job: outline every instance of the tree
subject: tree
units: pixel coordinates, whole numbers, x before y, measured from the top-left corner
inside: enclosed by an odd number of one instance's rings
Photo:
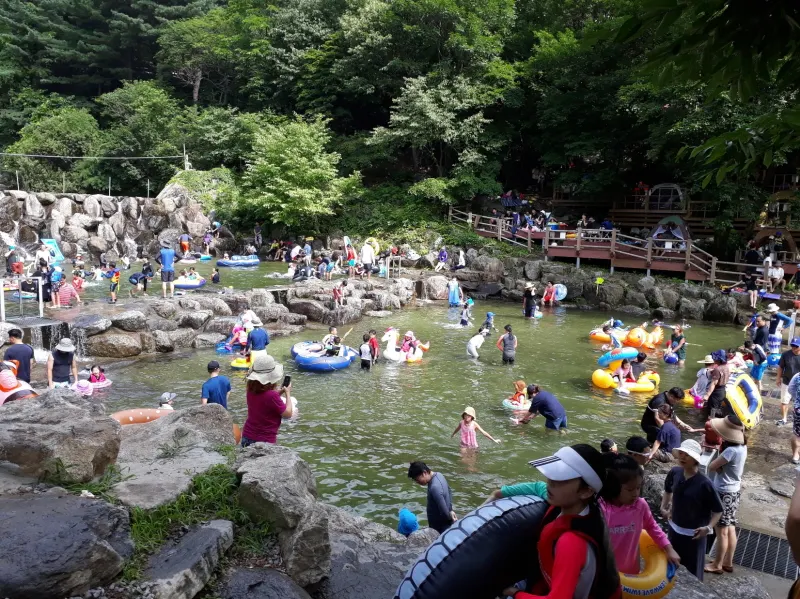
[[[248,211],[256,218],[317,231],[321,225],[320,217],[332,215],[335,208],[356,195],[360,188],[360,176],[357,172],[345,177],[340,176],[337,170],[340,159],[338,154],[325,150],[331,138],[326,121],[320,118],[307,121],[298,117],[279,124],[267,124],[256,136],[253,152],[249,158],[242,182],[243,196],[237,209]]]

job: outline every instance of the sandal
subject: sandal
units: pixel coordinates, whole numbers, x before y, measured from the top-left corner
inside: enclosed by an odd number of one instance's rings
[[[733,573],[734,571],[734,570],[733,566],[727,566],[723,565],[722,568],[723,571],[729,573]]]
[[[722,575],[724,571],[724,569],[723,568],[717,569],[712,568],[708,565],[704,567],[704,572],[706,573],[710,573],[718,575]]]
[[[791,461],[792,464],[796,465],[800,465],[800,459],[796,458],[792,458]]]

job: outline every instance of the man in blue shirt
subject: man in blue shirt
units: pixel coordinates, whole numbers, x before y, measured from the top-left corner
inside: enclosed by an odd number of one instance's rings
[[[559,432],[566,433],[567,425],[567,418],[566,411],[554,395],[551,393],[540,389],[538,385],[528,385],[527,390],[528,396],[531,402],[530,408],[520,421],[522,423],[528,423],[536,414],[541,414],[545,419],[545,427]]]
[[[169,285],[170,292],[169,295],[170,298],[174,297],[174,286],[175,272],[174,268],[175,256],[175,250],[171,248],[171,244],[165,240],[161,242],[162,248],[156,260],[161,266],[162,296],[165,300],[167,297],[167,286]]]
[[[231,385],[229,379],[225,376],[220,374],[220,363],[215,360],[208,363],[207,367],[210,377],[202,386],[202,404],[213,403],[221,405],[227,410],[227,401],[231,391]]]
[[[249,332],[247,341],[246,352],[250,357],[251,362],[257,355],[262,354],[266,355],[267,351],[267,346],[270,342],[269,336],[266,330],[263,329],[263,323],[256,317],[251,323],[254,328]]]

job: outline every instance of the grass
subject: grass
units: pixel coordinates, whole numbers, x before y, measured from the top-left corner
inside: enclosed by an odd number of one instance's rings
[[[236,528],[231,557],[258,555],[270,531],[268,524],[255,521],[240,507],[237,496],[238,480],[236,473],[226,465],[217,465],[193,479],[191,487],[173,502],[151,510],[136,508],[131,509],[131,531],[135,546],[134,554],[124,568],[123,579],[134,580],[140,577],[148,556],[158,549],[168,538],[182,527],[193,525],[213,519],[231,520]]]
[[[72,493],[79,494],[85,490],[91,493],[96,497],[104,500],[110,503],[117,503],[116,499],[110,492],[112,487],[118,483],[131,478],[131,475],[124,475],[118,466],[113,464],[108,467],[100,478],[88,482],[80,483],[72,482],[67,473],[68,469],[61,460],[54,461],[54,471],[45,477],[44,482],[59,486]]]
[[[172,442],[161,444],[158,449],[158,453],[155,459],[165,460],[174,458],[185,454],[196,445],[189,437],[189,431],[184,429],[176,429],[173,434]]]

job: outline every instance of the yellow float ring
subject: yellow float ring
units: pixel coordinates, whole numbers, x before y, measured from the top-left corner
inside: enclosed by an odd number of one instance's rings
[[[667,595],[672,589],[675,583],[675,569],[667,560],[666,555],[662,549],[658,547],[646,531],[641,532],[639,546],[640,555],[644,562],[644,569],[637,575],[620,573],[620,580],[622,588],[622,596],[627,599],[634,599],[644,597],[652,599],[659,599]]]
[[[365,243],[371,245],[376,255],[380,253],[380,245],[376,238],[372,237],[370,237],[365,240]]]
[[[239,370],[249,370],[251,366],[251,361],[247,358],[240,357],[233,360],[230,365],[232,369]]]

